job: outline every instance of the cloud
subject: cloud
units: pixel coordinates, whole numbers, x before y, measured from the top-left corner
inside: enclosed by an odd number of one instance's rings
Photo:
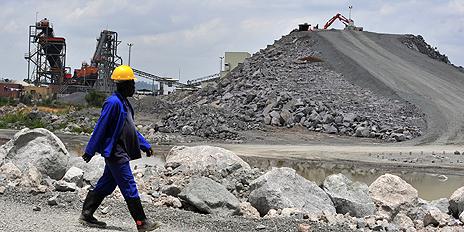
[[[0,34],[0,49],[4,55],[0,57],[0,63],[5,67],[0,75],[21,79],[27,74],[27,64],[22,56],[28,49],[27,38],[28,26],[34,23],[36,12],[39,12],[39,18],[46,17],[50,19],[54,26],[56,34],[66,38],[68,47],[67,64],[73,68],[79,68],[83,60],[89,61],[94,51],[97,37],[102,29],[108,29],[117,31],[122,42],[118,49],[121,56],[127,60],[127,42],[134,42],[132,62],[140,69],[163,75],[177,76],[180,68],[183,77],[197,77],[214,73],[218,71],[219,57],[226,51],[246,51],[253,53],[296,28],[299,23],[306,22],[322,26],[327,20],[338,12],[348,16],[348,5],[353,5],[353,17],[358,26],[363,26],[366,30],[387,33],[403,33],[422,34],[427,41],[449,55],[451,61],[464,66],[464,2],[460,0],[441,1],[437,0],[396,0],[392,1],[372,0],[335,0],[329,1],[307,0],[179,0],[175,1],[161,0],[77,0],[70,1],[51,0],[2,0],[0,11]],[[343,28],[337,23],[334,28]]]

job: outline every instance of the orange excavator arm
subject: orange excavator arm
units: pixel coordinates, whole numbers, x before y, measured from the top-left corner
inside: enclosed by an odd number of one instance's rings
[[[339,13],[338,13],[330,19],[324,26],[324,29],[326,29],[331,26],[334,21],[338,19],[343,23],[345,24],[345,26],[349,25],[350,22],[351,21]]]

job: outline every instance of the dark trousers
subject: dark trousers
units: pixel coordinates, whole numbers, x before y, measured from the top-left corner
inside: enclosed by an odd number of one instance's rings
[[[120,164],[109,162],[105,159],[105,163],[106,163],[103,175],[98,181],[93,191],[100,195],[105,197],[111,194],[115,189],[117,185],[125,199],[130,199],[139,198],[139,194],[137,188],[135,180],[130,167],[129,162],[127,162]]]

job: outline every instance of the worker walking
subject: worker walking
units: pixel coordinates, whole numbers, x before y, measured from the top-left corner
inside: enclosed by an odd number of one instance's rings
[[[153,151],[150,145],[136,129],[134,122],[134,112],[130,103],[127,98],[133,96],[135,89],[135,77],[133,71],[129,66],[122,65],[114,69],[111,79],[116,82],[117,89],[104,103],[100,117],[97,122],[93,132],[84,153],[83,158],[88,163],[97,151],[105,158],[105,167],[103,175],[98,181],[95,187],[89,191],[83,205],[82,211],[79,221],[87,226],[106,228],[106,223],[97,220],[93,215],[105,197],[111,194],[115,189],[118,186],[127,204],[130,214],[135,221],[138,231],[152,231],[159,227],[159,223],[148,220],[144,212],[140,199],[136,184],[128,161],[141,158],[141,150],[145,152],[148,157],[153,156]]]

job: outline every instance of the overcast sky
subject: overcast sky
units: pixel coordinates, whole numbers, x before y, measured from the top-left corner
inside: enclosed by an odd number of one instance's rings
[[[219,58],[226,51],[245,51],[254,53],[289,32],[303,22],[322,25],[331,17],[338,12],[348,16],[348,6],[353,5],[353,18],[356,24],[368,31],[401,34],[422,34],[427,42],[449,56],[452,63],[464,66],[464,0],[391,0],[387,1],[373,0],[254,0],[186,0],[182,1],[168,0],[99,0],[95,1],[73,0],[62,1],[48,0],[0,0],[0,50],[0,74],[1,78],[25,79],[27,75],[27,63],[24,56],[28,48],[28,26],[34,24],[37,11],[39,19],[46,17],[53,23],[55,35],[67,39],[67,65],[73,69],[81,67],[82,60],[89,62],[96,46],[96,38],[104,28],[118,32],[121,42],[119,53],[127,63],[128,50],[127,43],[134,43],[132,50],[131,64],[138,69],[155,74],[164,76],[177,77],[180,69],[181,82],[219,72]],[[343,26],[340,22],[335,22],[334,27],[339,29]]]

